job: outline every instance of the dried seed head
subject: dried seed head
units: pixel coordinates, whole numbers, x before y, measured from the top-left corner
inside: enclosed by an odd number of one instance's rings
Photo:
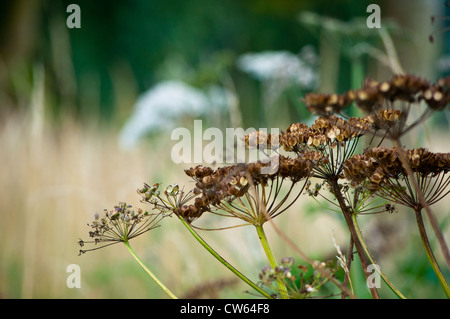
[[[311,113],[317,114],[324,117],[328,116],[332,114],[339,114],[344,108],[349,106],[352,103],[351,94],[341,94],[343,95],[333,94],[308,93],[304,100],[306,106]]]
[[[162,213],[151,214],[147,212],[143,213],[142,209],[133,210],[131,205],[127,205],[125,202],[121,202],[110,211],[105,209],[103,218],[97,213],[96,213],[92,222],[88,225],[93,230],[89,231],[89,236],[94,240],[90,241],[86,241],[80,240],[79,243],[82,247],[86,244],[94,244],[96,247],[89,249],[80,250],[80,255],[88,251],[95,250],[114,244],[128,241],[159,226],[159,223],[166,215]],[[96,246],[99,244],[103,244],[103,246]]]
[[[430,86],[424,93],[422,97],[422,98],[427,104],[430,109],[435,110],[442,110],[449,104],[450,100],[450,98],[449,91],[445,91],[445,86],[435,85],[434,86]],[[444,80],[440,83],[444,84]]]
[[[243,140],[246,147],[250,149],[270,149],[275,150],[279,148],[279,136],[276,134],[268,134],[266,131],[260,130],[248,134],[243,137]]]
[[[401,157],[404,156],[408,165],[412,171],[419,180],[419,186],[425,188],[422,190],[429,206],[448,194],[442,190],[447,187],[450,176],[446,176],[450,168],[450,153],[433,153],[423,148],[414,149],[410,150],[402,148],[387,148],[379,147],[367,150],[364,154],[355,155],[346,161],[344,165],[344,175],[351,182],[351,186],[364,185],[370,190],[376,192],[380,192],[384,198],[390,198],[395,202],[412,207],[423,205],[418,200],[417,196],[414,192],[412,187],[404,187],[405,183],[410,183],[408,174],[402,162]]]

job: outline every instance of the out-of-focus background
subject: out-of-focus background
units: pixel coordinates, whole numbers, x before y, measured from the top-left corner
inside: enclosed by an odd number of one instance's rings
[[[300,98],[310,91],[340,93],[359,86],[366,76],[387,81],[398,69],[434,80],[450,71],[450,45],[445,16],[450,16],[444,0],[376,1],[381,10],[381,28],[367,28],[368,5],[375,1],[327,1],[323,0],[245,1],[176,0],[84,1],[14,0],[0,3],[0,298],[165,298],[164,294],[145,274],[121,244],[78,256],[78,238],[88,239],[88,224],[95,214],[122,201],[142,207],[136,189],[146,182],[191,186],[183,171],[191,164],[175,164],[171,158],[171,131],[177,127],[192,128],[194,119],[203,119],[203,128],[286,128],[291,122],[313,122]],[[174,218],[164,221],[161,227],[131,242],[137,253],[168,287],[179,296],[241,298],[253,297],[246,286],[233,280],[233,275],[204,251]],[[441,298],[443,294],[424,254],[412,214],[402,210],[397,213],[361,217],[363,231],[380,265],[405,295],[417,298]],[[343,249],[348,246],[348,236],[339,217],[303,197],[298,204],[275,221],[311,258],[326,259],[336,256],[333,235]],[[250,278],[257,281],[259,270],[267,263],[251,227],[202,233],[220,253]],[[420,131],[415,129],[405,141],[411,147],[421,145],[436,151],[449,152],[448,112],[434,117]],[[267,226],[269,239],[278,258],[297,255]],[[68,289],[66,268],[75,263],[81,268],[81,288]],[[449,239],[449,206],[443,202],[434,206],[438,219]],[[79,21],[66,10],[70,4],[77,4],[81,10]],[[355,287],[364,296],[364,282],[355,278]],[[382,296],[390,298],[393,294],[382,288]],[[436,242],[432,236],[438,259],[442,261]],[[69,28],[68,23],[78,23],[81,28]]]

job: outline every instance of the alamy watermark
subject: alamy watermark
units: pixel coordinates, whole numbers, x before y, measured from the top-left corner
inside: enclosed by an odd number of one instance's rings
[[[379,5],[375,4],[369,4],[367,8],[366,12],[371,13],[368,17],[367,16],[366,23],[367,27],[371,29],[374,28],[381,28],[381,10]]]
[[[71,14],[66,18],[66,24],[69,29],[77,28],[81,28],[81,9],[79,5],[75,4],[71,4],[67,6],[66,11],[66,12]]]
[[[81,288],[81,269],[79,265],[75,264],[71,264],[66,267],[66,272],[69,273],[66,280],[66,286],[70,289],[77,288]]]
[[[381,287],[380,275],[379,266],[376,264],[371,264],[367,266],[366,271],[368,273],[370,273],[371,274],[367,276],[366,284],[369,289],[373,288],[377,288],[377,289]]]

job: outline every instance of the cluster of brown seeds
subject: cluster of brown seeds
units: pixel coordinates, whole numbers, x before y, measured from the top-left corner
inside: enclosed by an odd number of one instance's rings
[[[447,173],[450,169],[450,153],[433,153],[423,148],[414,149],[410,150],[406,149],[378,147],[367,150],[364,154],[357,154],[347,160],[344,165],[344,176],[350,181],[352,186],[359,185],[365,181],[369,181],[369,188],[372,190],[377,190],[387,184],[389,184],[389,179],[403,179],[407,174],[402,163],[399,152],[403,152],[406,159],[413,172],[423,177],[433,177],[441,173]]]
[[[443,110],[450,102],[450,77],[440,78],[435,85],[420,77],[409,74],[398,74],[393,76],[390,81],[379,82],[374,80],[366,80],[363,86],[359,89],[346,92],[340,95],[334,94],[322,94],[314,93],[308,94],[304,100],[307,107],[312,113],[324,116],[328,116],[334,113],[340,114],[342,109],[350,105],[354,102],[358,107],[367,113],[376,113],[394,101],[404,101],[408,103],[415,103],[424,100],[431,110]]]
[[[328,116],[332,114],[340,114],[343,109],[351,105],[353,101],[354,97],[354,91],[350,91],[341,95],[335,94],[330,94],[310,93],[306,95],[304,101],[308,109],[312,113],[317,114],[323,116]]]
[[[360,122],[366,123],[366,128],[370,129],[366,131],[371,131],[375,132],[381,130],[383,130],[390,133],[391,136],[398,136],[402,135],[406,125],[407,114],[403,111],[391,109],[384,109],[374,113],[366,116],[361,119]]]
[[[384,130],[394,136],[401,136],[405,130],[408,109],[395,110],[393,101],[403,101],[407,103],[426,102],[430,109],[443,109],[450,100],[450,77],[441,79],[434,84],[414,75],[394,75],[390,81],[380,82],[368,79],[360,89],[349,91],[343,94],[324,94],[310,93],[304,98],[309,111],[322,115],[311,126],[301,123],[293,123],[281,134],[269,134],[264,131],[256,131],[245,136],[243,140],[247,148],[276,149],[280,146],[286,151],[296,153],[295,159],[276,154],[279,160],[277,169],[272,173],[262,174],[262,168],[268,168],[269,163],[260,162],[222,167],[215,169],[209,167],[199,166],[186,170],[186,174],[196,182],[193,193],[196,197],[193,204],[178,206],[178,213],[184,217],[191,219],[199,217],[205,212],[219,206],[224,201],[231,201],[247,194],[251,186],[264,186],[278,178],[289,179],[294,183],[311,176],[327,178],[345,176],[354,186],[368,180],[372,189],[377,189],[388,179],[406,175],[399,157],[399,149],[376,148],[367,150],[364,154],[353,156],[358,138],[367,133]],[[403,150],[413,170],[422,174],[435,174],[447,168],[449,162],[447,154],[433,154],[423,149]],[[370,114],[360,118],[352,117],[345,119],[333,114],[340,114],[343,109],[353,103]]]
[[[280,137],[280,143],[286,151],[291,151],[297,153],[301,153],[305,151],[305,149],[323,146],[332,146],[339,142],[344,142],[357,137],[370,130],[370,124],[366,119],[353,118],[346,120],[336,116],[332,115],[328,117],[321,117],[316,120],[314,124],[309,127],[302,123],[294,123],[289,126],[285,133],[282,133]]]
[[[385,99],[390,100],[388,101],[401,100],[406,101],[412,103],[417,102],[419,97],[430,85],[428,81],[420,77],[408,74],[398,74],[393,76],[391,80],[383,82],[372,81],[366,86],[375,88],[379,95]],[[362,91],[365,87],[361,89]]]
[[[432,85],[425,90],[421,98],[426,102],[430,109],[437,110],[441,110],[445,108],[450,102],[450,76],[439,79],[436,84]]]
[[[78,243],[82,248],[85,244],[95,244],[94,248],[80,250],[79,253],[82,254],[88,251],[102,248],[114,244],[122,242],[126,242],[144,233],[157,227],[159,222],[165,215],[160,213],[152,214],[139,208],[135,210],[129,205],[124,202],[121,202],[117,205],[115,205],[113,210],[109,210],[105,209],[103,216],[95,213],[94,221],[87,225],[92,229],[89,234],[91,241],[80,240]],[[96,246],[99,244],[103,244],[103,246]]]
[[[250,149],[254,148],[261,149],[278,149],[279,145],[279,136],[275,134],[269,134],[265,131],[261,130],[259,130],[246,135],[245,135],[243,139],[246,147]]]
[[[287,179],[294,183],[296,183],[311,176],[313,164],[309,157],[298,157],[294,159],[280,155],[278,158],[278,169],[271,173],[262,173],[263,169],[268,167],[269,163],[258,162],[221,167],[215,170],[200,165],[186,170],[184,172],[196,182],[193,193],[200,196],[195,198],[194,204],[181,206],[178,210],[178,214],[191,220],[199,217],[206,211],[210,211],[212,206],[216,207],[221,205],[222,201],[231,201],[236,198],[244,196],[249,190],[250,186],[260,186],[265,187],[276,179]]]

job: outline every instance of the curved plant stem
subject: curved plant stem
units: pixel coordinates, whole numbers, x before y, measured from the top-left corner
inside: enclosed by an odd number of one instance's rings
[[[268,259],[271,266],[274,270],[277,266],[277,263],[272,251],[270,247],[266,236],[262,225],[259,225],[255,226],[261,243]],[[288,293],[285,284],[281,279],[277,279],[277,284],[280,291],[280,293],[283,299],[289,299]]]
[[[124,244],[135,259],[148,275],[156,282],[167,295],[173,299],[178,299],[159,279],[146,267],[131,247],[128,241],[123,241]]]
[[[349,209],[342,194],[336,179],[329,182],[331,183],[332,191],[340,206],[343,215],[348,227],[353,242],[360,260],[366,280],[370,275],[367,270],[369,265],[368,258],[366,254],[358,237],[352,217],[352,213]],[[379,299],[379,295],[376,287],[369,287],[371,294],[374,299]]]
[[[360,229],[357,221],[356,214],[353,214],[352,216],[354,223],[357,235],[366,254],[371,262],[375,267],[375,268],[382,278],[383,280],[389,287],[398,297],[402,299],[406,299],[406,297],[396,288],[395,287],[380,269],[377,265],[372,256],[364,240]]]
[[[315,267],[315,262],[310,258],[299,248],[297,244],[294,243],[292,239],[287,236],[275,223],[272,218],[268,217],[268,221],[271,225],[275,231],[280,237],[283,240],[300,256],[318,272],[325,277],[337,287],[344,293],[352,299],[357,299],[352,290],[351,292],[346,286],[346,285],[338,281],[335,276],[324,270],[319,267]]]
[[[183,224],[200,244],[213,256],[226,267],[230,270],[243,281],[246,283],[259,293],[265,297],[269,299],[273,299],[271,295],[266,292],[245,276],[230,264],[222,257],[210,246],[206,243],[203,239],[183,218],[179,217],[180,220]]]
[[[432,267],[445,293],[448,299],[450,297],[450,289],[441,271],[433,253],[431,248],[423,221],[421,210],[417,209],[415,211],[417,223],[421,237],[427,256]]]

